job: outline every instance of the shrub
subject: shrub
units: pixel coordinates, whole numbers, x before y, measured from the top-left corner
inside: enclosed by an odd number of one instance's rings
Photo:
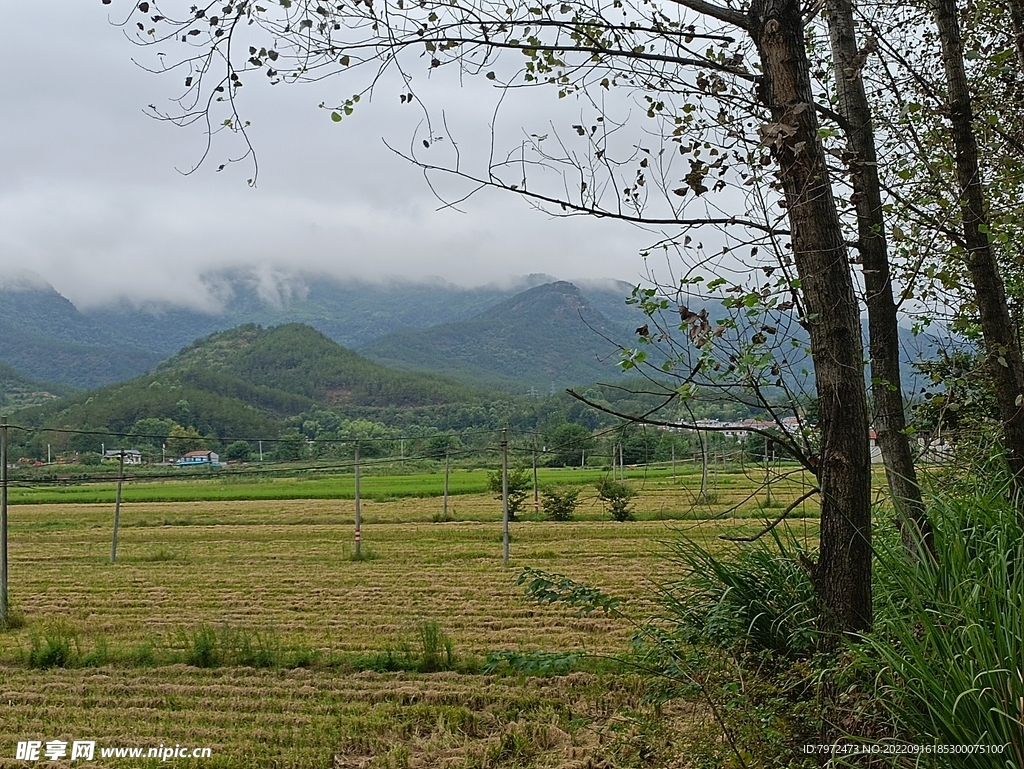
[[[242,440],[237,440],[230,444],[224,451],[224,458],[228,460],[239,461],[245,462],[249,460],[252,452],[250,444],[246,441]]]
[[[637,493],[625,482],[616,481],[605,477],[596,486],[599,498],[604,502],[613,520],[621,522],[634,520],[631,500]]]
[[[579,488],[568,486],[546,488],[541,494],[543,501],[543,509],[550,520],[559,521],[567,521],[571,520],[578,504],[578,499],[580,492]]]
[[[508,507],[510,520],[515,520],[515,515],[521,511],[532,487],[532,481],[529,473],[524,469],[508,471]],[[502,492],[502,475],[500,470],[488,474],[488,482],[490,491],[499,495],[500,500]]]

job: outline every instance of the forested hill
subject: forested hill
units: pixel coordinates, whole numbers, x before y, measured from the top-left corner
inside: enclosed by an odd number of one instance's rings
[[[398,371],[368,360],[355,352],[342,347],[317,330],[302,324],[291,324],[267,329],[251,324],[212,335],[189,345],[157,368],[153,374],[201,372],[234,378],[251,386],[265,387],[332,406],[345,405],[407,407],[466,401],[482,396],[482,392],[442,376]]]
[[[542,392],[576,384],[617,379],[620,375],[618,349],[614,341],[631,339],[627,327],[611,321],[596,309],[574,284],[562,281],[535,287],[502,302],[466,321],[417,330],[410,329],[391,333],[360,350],[381,363],[420,370],[444,372],[465,381],[525,391],[532,387]]]
[[[73,392],[73,388],[63,385],[35,381],[21,374],[10,366],[0,363],[0,413],[6,414],[19,409],[39,404]]]
[[[47,284],[29,279],[8,279],[0,280],[0,361],[11,366],[24,376],[37,380],[59,382],[77,387],[94,387],[128,378],[155,366],[164,356],[138,347],[125,340],[116,328],[111,329],[81,314],[74,305]]]
[[[411,408],[480,401],[488,394],[439,376],[391,370],[342,347],[308,326],[292,324],[269,329],[249,324],[196,341],[146,375],[94,391],[68,396],[20,412],[13,417],[24,426],[106,430],[117,433],[139,430],[138,424],[145,420],[167,420],[214,436],[277,435],[288,418],[324,406],[360,409],[385,406]]]

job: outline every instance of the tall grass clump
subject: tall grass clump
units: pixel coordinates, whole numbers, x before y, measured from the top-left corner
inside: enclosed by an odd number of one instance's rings
[[[420,648],[420,654],[418,668],[420,672],[428,673],[454,669],[455,664],[454,646],[450,637],[444,632],[436,621],[425,621],[420,624],[417,631]]]
[[[28,662],[30,667],[39,668],[74,667],[77,663],[80,657],[77,634],[70,626],[61,622],[49,627],[43,635],[33,634],[30,640],[30,647],[28,653]]]
[[[803,753],[804,744],[818,741],[822,712],[815,699],[821,663],[816,654],[816,604],[810,576],[800,564],[806,554],[799,541],[784,532],[775,531],[755,543],[709,545],[683,536],[668,545],[668,569],[677,575],[659,584],[655,597],[659,609],[653,620],[641,628],[634,648],[644,669],[655,671],[666,684],[665,697],[700,697],[715,721],[715,727],[691,739],[690,764],[701,769],[717,767],[814,767],[817,758]]]
[[[876,700],[885,710],[900,739],[907,743],[954,746],[994,745],[1003,747],[1001,753],[963,753],[923,757],[921,765],[972,767],[1024,767],[1024,530],[1019,512],[998,488],[960,485],[953,493],[944,494],[931,506],[930,515],[935,532],[937,560],[906,558],[896,539],[878,544],[875,630],[856,646],[860,660],[874,676]]]
[[[768,653],[776,657],[792,660],[804,658],[812,654],[815,646],[817,613],[813,586],[807,573],[800,564],[801,547],[795,541],[773,531],[772,539],[735,548],[729,547],[717,552],[691,539],[681,538],[669,545],[668,561],[680,575],[677,579],[661,584],[659,591],[664,620],[678,640],[688,644],[713,646],[740,656]]]

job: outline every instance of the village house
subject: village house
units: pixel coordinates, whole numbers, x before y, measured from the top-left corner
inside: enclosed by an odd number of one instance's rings
[[[124,464],[129,465],[142,465],[142,455],[139,450],[131,449],[115,449],[113,450],[105,450],[102,457],[102,461],[107,462],[117,462],[123,453],[124,458]]]
[[[219,455],[213,451],[207,450],[188,451],[177,463],[177,466],[201,466],[206,465],[216,467],[220,467]]]

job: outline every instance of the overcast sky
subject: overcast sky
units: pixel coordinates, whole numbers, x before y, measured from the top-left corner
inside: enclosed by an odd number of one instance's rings
[[[317,104],[338,102],[353,92],[352,84],[335,80],[313,86],[269,86],[256,80],[243,91],[261,168],[256,190],[246,185],[253,169],[244,162],[217,174],[216,167],[233,150],[229,144],[216,145],[210,161],[189,177],[178,172],[196,162],[203,149],[202,132],[157,122],[142,112],[148,103],[166,104],[182,78],[147,74],[131,58],[153,59],[133,46],[107,18],[130,8],[124,0],[105,6],[98,0],[53,0],[41,6],[22,0],[0,0],[0,53],[4,74],[0,87],[0,275],[22,268],[36,272],[81,307],[120,298],[202,304],[201,273],[244,264],[264,269],[300,269],[371,278],[438,276],[464,286],[540,271],[563,279],[612,277],[634,282],[645,272],[639,252],[653,236],[624,224],[590,219],[552,219],[511,194],[480,194],[463,204],[464,213],[442,210],[418,170],[386,149],[382,140],[408,148],[417,126],[417,113],[399,105],[395,91],[386,91],[338,125]],[[483,81],[461,92],[453,83],[432,86],[459,131],[466,154],[486,146],[490,85]],[[553,93],[536,91],[520,102],[524,122],[543,127],[546,110],[563,109]]]

